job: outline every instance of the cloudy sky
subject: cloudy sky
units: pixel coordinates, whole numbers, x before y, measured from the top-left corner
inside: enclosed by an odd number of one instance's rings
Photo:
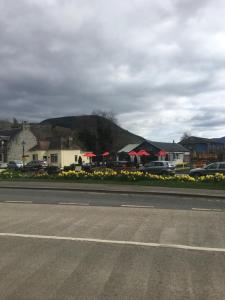
[[[51,117],[82,114],[87,114],[98,109],[116,112],[120,124],[125,128],[149,139],[167,141],[178,140],[185,131],[199,136],[210,137],[225,137],[225,4],[224,0],[74,0],[0,0],[0,118],[15,118],[36,121]]]

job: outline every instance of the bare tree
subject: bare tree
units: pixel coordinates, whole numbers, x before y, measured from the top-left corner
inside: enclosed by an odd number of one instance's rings
[[[12,121],[11,128],[19,128],[21,125],[18,120],[14,117]]]
[[[180,141],[184,140],[190,137],[191,137],[191,133],[186,131],[186,133],[185,131],[181,137]]]
[[[95,115],[103,117],[111,121],[116,124],[118,124],[118,120],[115,113],[113,111],[97,110],[93,110],[92,115]]]

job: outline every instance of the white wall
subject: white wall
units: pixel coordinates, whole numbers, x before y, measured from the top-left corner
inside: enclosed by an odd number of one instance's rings
[[[23,148],[22,143],[24,140],[25,144],[24,146],[25,154],[28,153],[28,150],[37,145],[37,140],[33,133],[31,131],[28,125],[25,125],[21,131],[15,136],[11,139],[8,145],[7,150],[7,161],[16,160],[22,160],[23,152]],[[25,162],[27,159],[29,158],[25,158]]]
[[[181,163],[185,162],[184,161],[184,153],[174,153],[169,153],[168,156],[168,160],[175,165]],[[175,154],[175,158],[174,155],[174,154]]]
[[[74,163],[78,164],[79,155],[80,156],[81,156],[83,163],[89,163],[90,161],[90,159],[82,155],[85,152],[78,150],[51,150],[45,151],[41,150],[37,150],[35,151],[29,151],[28,153],[29,157],[29,161],[31,161],[33,156],[33,154],[37,154],[39,160],[43,160],[43,156],[47,156],[47,162],[49,166],[57,166],[60,168],[64,168],[64,166],[68,166]],[[58,159],[57,162],[51,162],[51,156],[52,154],[56,154]],[[77,155],[77,161],[75,161],[75,155]]]

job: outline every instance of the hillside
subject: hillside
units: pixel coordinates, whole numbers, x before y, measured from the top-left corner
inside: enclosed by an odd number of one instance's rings
[[[110,120],[100,116],[92,115],[85,115],[83,116],[75,116],[47,119],[43,121],[39,124],[40,128],[51,128],[51,132],[59,136],[59,132],[64,135],[68,135],[72,136],[75,143],[89,150],[94,151],[98,153],[108,150],[112,151],[116,151],[120,149],[126,145],[132,143],[139,143],[145,139],[132,133],[122,128]]]
[[[216,141],[224,144],[225,146],[225,137],[220,137],[222,138],[217,138],[213,139],[216,140]]]

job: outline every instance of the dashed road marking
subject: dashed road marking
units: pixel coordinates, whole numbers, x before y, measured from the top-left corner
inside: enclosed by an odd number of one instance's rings
[[[201,211],[210,211],[213,209],[203,208],[192,208],[192,210]]]
[[[137,246],[151,247],[164,248],[168,248],[179,249],[196,251],[217,252],[221,252],[225,253],[225,248],[216,248],[208,247],[194,246],[175,244],[162,244],[158,243],[138,242],[134,241],[112,240],[96,239],[90,238],[83,238],[73,237],[42,235],[25,234],[9,233],[0,233],[0,237],[5,237],[26,238],[38,239],[53,240],[62,240],[68,241],[96,243],[107,244]]]
[[[130,204],[127,205],[123,204],[125,205],[121,205],[119,206],[124,207],[139,208],[154,208],[154,206],[148,205],[144,206],[146,205],[128,205]]]
[[[57,204],[62,205],[68,205],[83,206],[89,206],[89,203],[83,203],[69,202],[60,202]]]
[[[15,200],[7,200],[3,202],[6,203],[32,203],[32,201],[28,200],[20,200],[22,201],[18,200],[13,201]]]

